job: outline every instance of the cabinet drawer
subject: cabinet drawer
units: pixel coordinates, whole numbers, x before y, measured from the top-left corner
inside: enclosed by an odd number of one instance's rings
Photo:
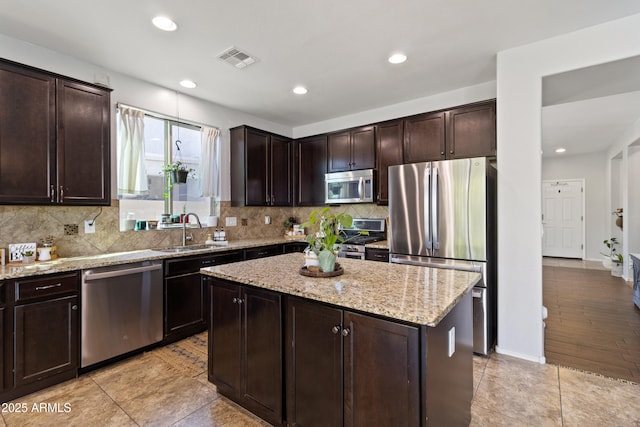
[[[15,280],[15,302],[21,302],[49,296],[75,292],[77,292],[79,279],[77,273],[48,277],[43,277]]]
[[[201,264],[201,257],[195,257],[193,258],[183,258],[167,260],[165,262],[164,274],[166,278],[167,277],[185,274],[190,273],[195,273],[199,271]]]
[[[373,249],[366,248],[365,254],[365,258],[366,260],[370,260],[384,262],[389,262],[389,250]]]
[[[272,245],[274,246],[257,247],[259,248],[249,249],[245,250],[245,258],[246,260],[272,256],[283,254],[283,245]]]
[[[201,267],[207,267],[242,261],[244,260],[244,255],[242,251],[234,251],[215,255],[215,256],[202,259]]]

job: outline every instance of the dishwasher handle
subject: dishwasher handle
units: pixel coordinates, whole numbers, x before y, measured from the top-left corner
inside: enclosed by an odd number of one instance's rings
[[[95,280],[125,276],[133,274],[141,273],[158,270],[162,270],[162,264],[154,264],[146,266],[130,268],[124,268],[116,270],[106,272],[102,272],[94,273],[90,270],[84,273],[83,278],[84,281],[88,281]]]

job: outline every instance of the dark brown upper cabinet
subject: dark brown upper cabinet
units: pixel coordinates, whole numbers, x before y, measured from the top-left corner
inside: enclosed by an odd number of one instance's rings
[[[108,205],[110,201],[110,90],[11,62],[0,61],[0,204],[33,204]]]
[[[490,102],[465,106],[448,111],[447,124],[447,149],[446,158],[450,159],[492,156],[496,156],[496,104],[494,100]]]
[[[319,135],[296,140],[296,179],[295,202],[295,206],[317,206],[324,205],[325,201],[324,186],[327,161],[327,135]]]
[[[292,176],[291,172],[292,154],[292,144],[289,138],[284,137],[246,126],[240,126],[230,130],[231,136],[231,180],[232,206],[292,206]]]
[[[405,118],[404,123],[404,163],[410,163],[450,159],[492,156],[496,156],[496,122],[495,115],[496,107],[495,100],[468,105],[449,110],[422,114]]]
[[[328,136],[328,172],[335,172],[366,169],[373,169],[375,166],[375,126],[365,126],[330,134]]]
[[[444,159],[445,141],[445,112],[437,112],[433,113],[426,113],[404,118],[404,163],[413,163]]]
[[[376,125],[376,158],[377,180],[377,204],[388,204],[388,167],[394,165],[399,165],[403,163],[403,120],[394,120],[392,121],[380,123]]]

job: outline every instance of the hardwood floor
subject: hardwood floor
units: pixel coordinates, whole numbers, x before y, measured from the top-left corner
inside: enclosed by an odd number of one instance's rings
[[[622,278],[612,277],[609,270],[597,270],[551,266],[547,262],[543,269],[543,303],[548,309],[545,332],[545,356],[548,363],[589,371],[606,376],[640,383],[640,311],[632,303],[632,289]]]

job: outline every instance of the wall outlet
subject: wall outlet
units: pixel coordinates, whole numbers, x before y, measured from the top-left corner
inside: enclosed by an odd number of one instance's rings
[[[271,217],[268,215],[267,214],[264,218],[265,220],[265,224],[267,225],[271,224]]]
[[[235,217],[226,217],[225,220],[225,226],[229,227],[238,225],[237,224],[237,218]]]
[[[84,223],[84,233],[87,234],[91,234],[96,232],[96,225],[95,221],[91,220],[85,220]]]
[[[455,326],[453,326],[448,332],[448,357],[452,357],[455,352]]]

